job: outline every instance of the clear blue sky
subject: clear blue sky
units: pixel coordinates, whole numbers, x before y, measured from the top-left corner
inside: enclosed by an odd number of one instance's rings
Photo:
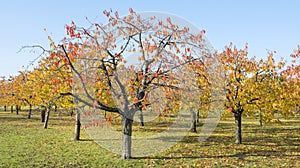
[[[287,57],[300,43],[300,0],[250,0],[246,1],[236,0],[142,0],[81,0],[51,0],[46,1],[38,0],[10,0],[0,2],[0,19],[1,23],[0,32],[0,76],[16,75],[18,70],[22,70],[22,65],[27,66],[37,55],[28,51],[19,53],[16,52],[23,46],[38,44],[48,47],[47,35],[50,34],[56,42],[65,36],[64,24],[69,24],[72,20],[79,25],[88,25],[85,19],[87,16],[91,21],[106,22],[101,11],[111,8],[118,11],[121,16],[127,14],[130,7],[137,11],[158,11],[172,13],[180,16],[188,20],[193,23],[201,29],[205,29],[209,40],[218,51],[222,50],[224,46],[232,42],[241,49],[247,41],[249,44],[249,53],[258,57],[265,57],[267,53],[266,49],[275,50],[277,51],[276,57]],[[46,27],[47,32],[43,31]]]

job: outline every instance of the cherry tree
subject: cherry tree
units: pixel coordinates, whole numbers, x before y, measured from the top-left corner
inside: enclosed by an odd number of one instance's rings
[[[287,78],[281,74],[285,65],[284,60],[275,63],[272,52],[269,52],[266,60],[258,60],[254,57],[249,57],[248,52],[248,46],[246,45],[244,49],[239,50],[231,45],[227,47],[226,46],[224,51],[219,55],[226,75],[226,100],[225,109],[234,115],[236,126],[236,143],[241,144],[242,142],[242,116],[248,116],[257,117],[255,113],[259,112],[259,118],[261,123],[271,121],[274,117],[274,112],[276,111],[287,117],[291,114],[290,98],[291,89]]]
[[[132,141],[132,130],[133,118],[138,111],[144,110],[151,106],[156,99],[151,97],[156,90],[160,90],[160,97],[182,97],[188,93],[190,98],[192,95],[189,86],[195,78],[193,69],[195,62],[204,64],[206,60],[214,56],[211,52],[211,48],[207,48],[207,43],[204,30],[196,33],[191,33],[188,27],[174,24],[171,18],[158,19],[154,16],[142,17],[131,9],[128,16],[120,18],[117,12],[109,11],[104,11],[104,15],[108,18],[108,23],[104,25],[97,23],[93,23],[89,28],[78,27],[74,22],[66,27],[68,38],[64,38],[58,46],[52,48],[53,59],[63,60],[65,66],[68,66],[72,70],[74,83],[72,92],[61,93],[61,95],[72,95],[78,103],[78,106],[85,106],[110,112],[121,116],[122,120],[122,159],[128,159],[132,157],[131,151]]]

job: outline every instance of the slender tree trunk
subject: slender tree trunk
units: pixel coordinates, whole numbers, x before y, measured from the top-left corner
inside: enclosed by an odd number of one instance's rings
[[[262,115],[260,110],[259,115],[259,124],[262,128],[263,123],[262,122]]]
[[[191,116],[191,119],[190,132],[197,132],[196,127],[196,121],[197,123],[196,118],[196,113],[193,111],[190,112]]]
[[[41,122],[45,122],[45,115],[46,111],[47,110],[43,109],[41,111]]]
[[[122,159],[130,159],[132,157],[131,154],[132,135],[132,126],[133,120],[128,118],[123,118],[122,129],[123,134],[122,141]]]
[[[199,123],[200,115],[200,110],[197,111],[196,119],[196,123]]]
[[[29,111],[27,117],[29,120],[31,118],[32,106],[33,105],[29,104]]]
[[[17,104],[16,107],[16,115],[19,115],[19,108]]]
[[[140,126],[144,126],[144,121],[143,112],[141,110],[139,114]]]
[[[80,119],[80,112],[77,108],[76,110],[76,114],[75,123],[75,127],[74,140],[79,140],[80,138],[80,128],[81,124]]]
[[[44,125],[44,129],[46,129],[48,125],[49,118],[50,112],[50,107],[51,109],[50,105],[48,108],[47,106],[45,120]]]
[[[55,105],[54,108],[54,112],[57,112],[57,105]]]
[[[11,106],[11,113],[13,113],[13,106]]]
[[[5,104],[4,109],[5,113],[7,110],[7,106]]]
[[[241,113],[237,112],[234,116],[235,116],[236,130],[236,143],[238,144],[242,144],[242,132],[241,128],[242,122]]]

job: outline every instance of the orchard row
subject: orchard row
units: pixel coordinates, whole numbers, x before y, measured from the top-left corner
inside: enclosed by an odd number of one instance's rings
[[[272,121],[275,112],[286,118],[294,116],[299,109],[300,46],[290,55],[287,63],[284,59],[275,63],[273,52],[267,53],[265,59],[259,59],[248,55],[248,48],[247,44],[242,50],[237,48],[231,44],[225,47],[223,51],[219,52],[214,51],[206,39],[204,30],[196,34],[191,33],[188,27],[174,24],[172,18],[162,19],[154,17],[143,18],[131,9],[129,15],[123,18],[119,18],[118,13],[111,11],[103,11],[108,20],[107,25],[95,23],[86,28],[78,27],[74,22],[66,26],[67,34],[57,45],[49,36],[50,50],[40,46],[31,46],[42,51],[42,58],[34,69],[21,72],[16,77],[3,78],[1,82],[0,105],[7,107],[12,106],[43,106],[48,113],[52,107],[83,109],[87,107],[109,112],[121,116],[123,127],[123,159],[131,158],[131,139],[133,116],[140,111],[146,112],[149,108],[164,117],[170,114],[177,114],[180,108],[191,111],[191,130],[195,130],[195,111],[208,111],[218,102],[219,108],[235,117],[236,125],[236,143],[242,143],[241,122],[244,115],[259,119],[261,123]]]

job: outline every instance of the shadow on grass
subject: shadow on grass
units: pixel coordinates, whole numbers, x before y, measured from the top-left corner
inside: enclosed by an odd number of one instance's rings
[[[13,117],[2,117],[0,118],[0,122],[4,121],[9,122],[18,122],[27,121],[25,120],[29,121],[28,120],[36,121],[41,119],[37,118],[33,118],[33,117],[29,119],[26,117],[28,116],[17,115]]]
[[[76,141],[80,142],[93,142],[95,140],[91,139],[81,139]]]
[[[145,159],[160,159],[169,160],[186,159],[209,159],[226,158],[237,158],[241,160],[245,160],[248,157],[254,156],[259,157],[269,157],[273,156],[282,157],[300,157],[300,154],[294,154],[290,155],[286,154],[266,153],[264,153],[269,151],[263,151],[263,153],[261,154],[259,153],[253,154],[250,152],[243,152],[235,154],[229,155],[216,155],[218,156],[213,155],[197,156],[153,156],[143,157],[145,156],[137,157],[132,157],[132,159],[138,159],[136,160]]]

